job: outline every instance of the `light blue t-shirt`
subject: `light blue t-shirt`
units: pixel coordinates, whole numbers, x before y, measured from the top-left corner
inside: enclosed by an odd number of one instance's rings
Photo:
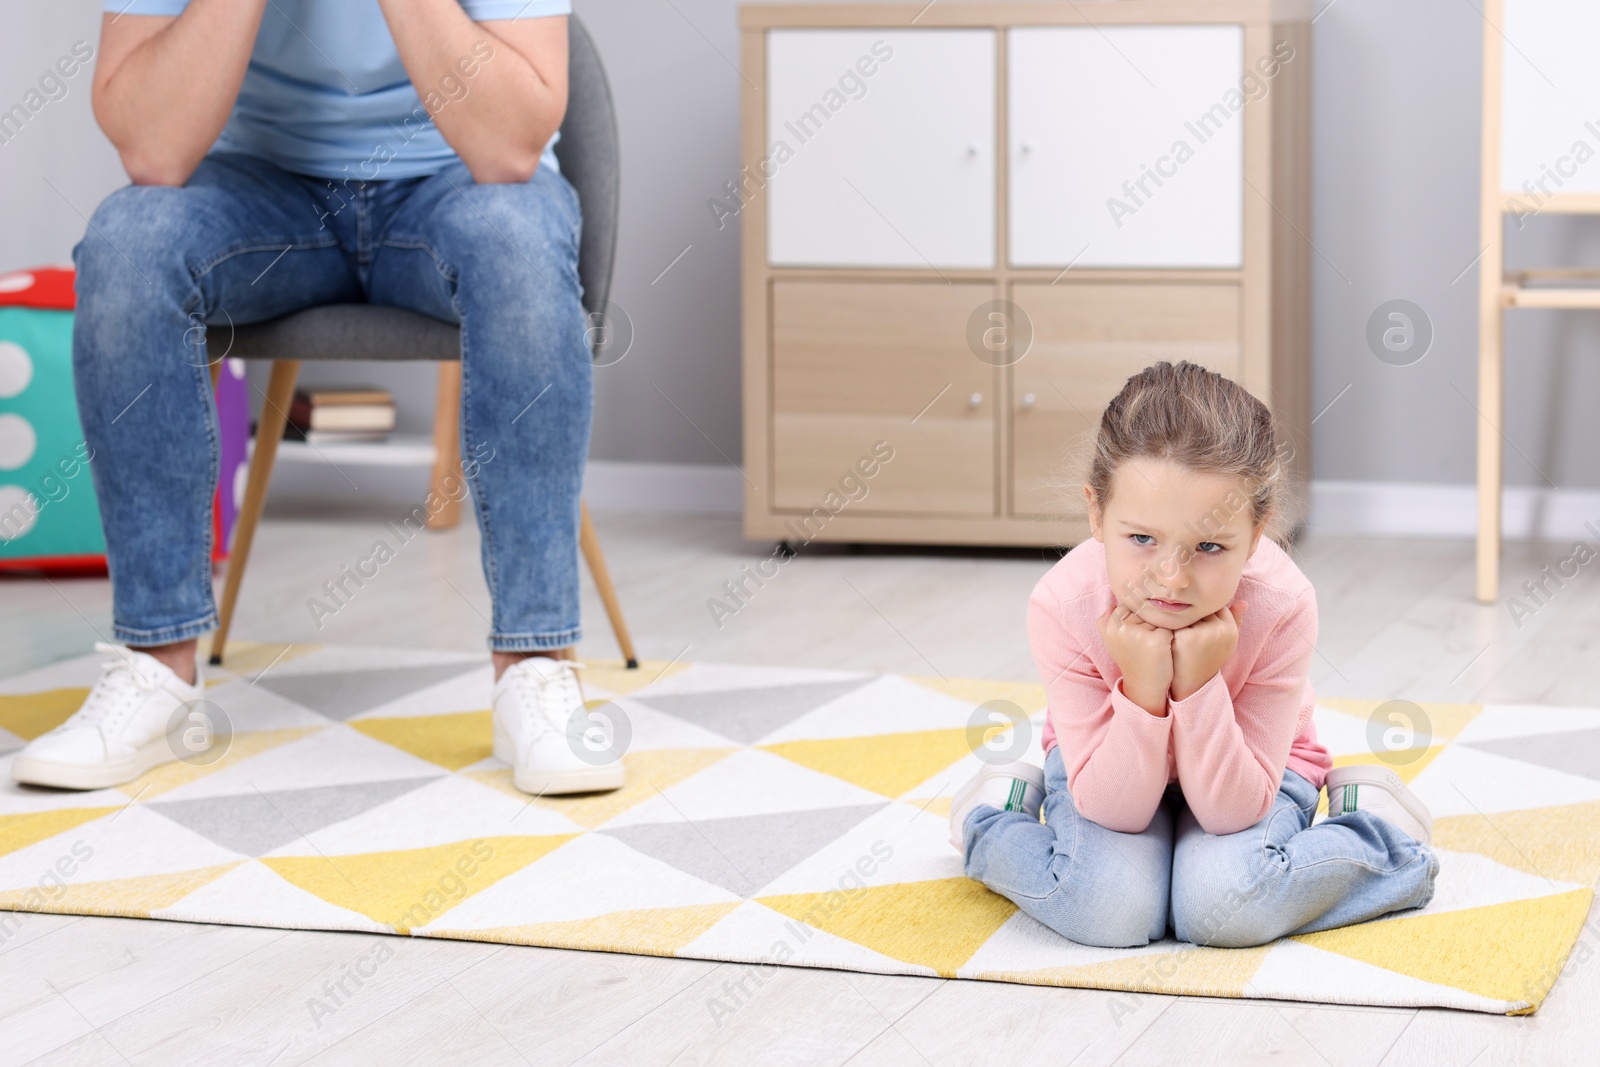
[[[418,94],[402,64],[378,0],[269,0],[233,112],[212,148],[243,152],[266,158],[289,171],[321,177],[380,180],[430,175],[459,158],[434,125]],[[546,17],[570,13],[570,0],[458,0],[468,16],[476,21]],[[134,15],[179,15],[190,0],[103,0],[104,11]],[[447,108],[471,92],[472,77],[457,70],[454,77],[428,89]],[[465,55],[466,69],[476,75],[486,57],[482,53]],[[558,171],[551,138],[539,165]],[[488,63],[509,46],[489,41]]]

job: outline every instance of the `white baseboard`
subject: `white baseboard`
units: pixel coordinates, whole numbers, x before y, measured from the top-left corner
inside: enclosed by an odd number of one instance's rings
[[[1471,539],[1476,535],[1477,490],[1470,484],[1328,481],[1311,482],[1308,528],[1314,533],[1351,536]],[[601,511],[676,514],[694,513],[736,515],[742,513],[744,484],[741,472],[730,465],[670,464],[590,460],[583,490],[590,506]],[[1567,541],[1579,538],[1594,542],[1600,535],[1584,528],[1590,522],[1600,532],[1600,491],[1513,486],[1504,491],[1503,534],[1509,540]],[[284,464],[274,473],[274,492],[317,491],[339,497],[347,496],[348,484],[334,471],[311,464]],[[368,467],[360,475],[361,488],[406,501],[420,499],[426,488],[426,466],[410,471],[381,472]]]
[[[744,483],[741,471],[730,465],[670,464],[590,460],[587,466],[584,488],[585,500],[596,510],[668,513],[742,514]]]
[[[1338,481],[1312,481],[1308,529],[1321,534],[1391,537],[1472,539],[1476,537],[1477,493],[1475,485]],[[1508,540],[1566,541],[1574,539],[1595,540],[1597,534],[1584,528],[1587,522],[1600,529],[1600,491],[1510,485],[1503,493],[1502,534]]]

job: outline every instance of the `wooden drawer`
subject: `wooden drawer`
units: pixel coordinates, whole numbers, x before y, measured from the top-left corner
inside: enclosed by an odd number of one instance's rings
[[[895,455],[869,483],[867,495],[847,506],[850,515],[998,515],[996,432],[999,372],[973,354],[966,342],[967,323],[974,310],[997,295],[988,283],[775,281],[771,285],[771,430],[770,497],[772,508],[782,512],[810,512],[879,440],[891,445]]]
[[[1102,411],[1131,375],[1158,360],[1192,360],[1238,381],[1241,369],[1241,299],[1237,283],[1097,283],[1043,284],[1014,283],[1009,297],[1032,322],[1033,340],[1025,355],[1010,369],[1011,439],[1011,516],[1083,516],[1082,485]]]

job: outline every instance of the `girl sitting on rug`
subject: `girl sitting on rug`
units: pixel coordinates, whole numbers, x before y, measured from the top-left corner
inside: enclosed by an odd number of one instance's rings
[[[952,842],[963,851],[966,872],[1073,942],[1106,947],[1142,946],[1166,934],[1200,945],[1240,947],[1363,921],[1429,903],[1437,870],[1428,811],[1393,771],[1373,765],[1331,769],[1328,751],[1316,741],[1308,671],[1317,637],[1315,590],[1283,549],[1263,534],[1284,509],[1274,421],[1268,409],[1239,385],[1197,364],[1161,362],[1133,376],[1104,412],[1085,490],[1093,537],[1075,547],[1037,583],[1029,604],[1028,637],[1048,694],[1044,768],[1017,762],[985,767],[952,800]],[[1313,824],[1322,785],[1327,784],[1331,815]]]

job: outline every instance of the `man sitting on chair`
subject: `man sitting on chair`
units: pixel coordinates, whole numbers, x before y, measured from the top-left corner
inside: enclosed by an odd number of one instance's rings
[[[512,764],[517,786],[535,794],[618,788],[624,779],[620,761],[595,767],[567,740],[589,726],[571,664],[560,656],[580,639],[577,561],[580,492],[590,432],[592,371],[577,271],[580,207],[551,150],[567,104],[568,0],[106,0],[92,103],[133,182],[101,202],[73,254],[78,273],[73,350],[76,394],[107,544],[116,644],[96,646],[114,655],[83,704],[61,727],[32,741],[12,763],[18,781],[80,790],[116,786],[176,757],[168,727],[205,689],[196,658],[197,638],[218,625],[211,580],[211,510],[219,463],[216,418],[204,323],[267,321],[317,304],[363,302],[401,307],[461,326],[463,456],[494,455],[469,472],[492,608],[494,754]]]

